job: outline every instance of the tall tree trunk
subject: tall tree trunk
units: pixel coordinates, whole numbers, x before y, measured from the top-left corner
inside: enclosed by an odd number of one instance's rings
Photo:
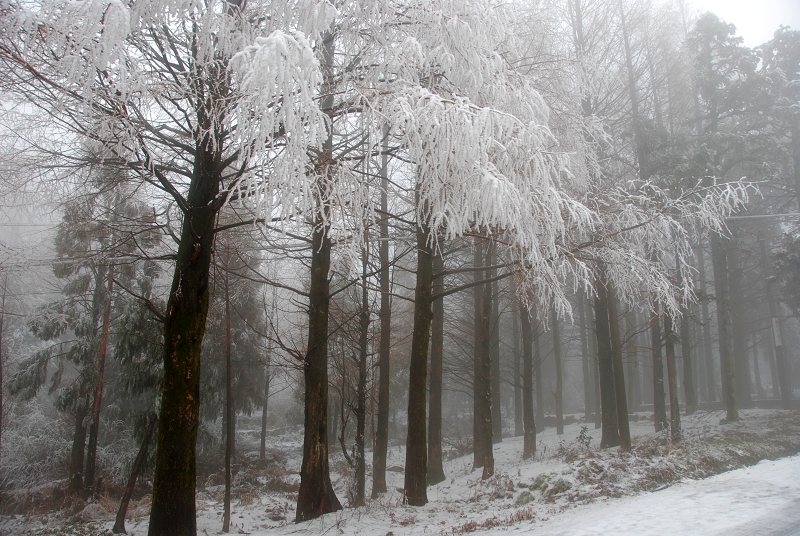
[[[519,307],[519,316],[521,325],[522,337],[523,366],[522,379],[523,384],[522,391],[523,418],[524,424],[523,449],[523,459],[528,459],[534,456],[536,449],[536,433],[533,402],[533,362],[532,345],[533,333],[530,316],[526,307],[523,305]]]
[[[618,417],[615,388],[611,338],[609,321],[608,300],[608,291],[602,278],[598,277],[595,282],[595,320],[599,367],[599,378],[601,401],[602,425],[601,448],[617,447],[620,443]]]
[[[87,431],[86,426],[86,418],[89,412],[89,404],[88,399],[77,399],[75,406],[75,424],[74,428],[70,462],[70,483],[69,488],[71,493],[83,493],[84,457]]]
[[[556,382],[555,393],[556,427],[558,435],[562,435],[564,431],[563,406],[563,376],[559,320],[556,313],[555,308],[552,308],[551,315],[553,326],[552,334],[553,336],[553,348]]]
[[[494,472],[492,433],[491,363],[490,358],[491,302],[491,283],[479,283],[487,277],[486,270],[476,270],[480,267],[486,266],[483,248],[490,249],[482,243],[484,239],[476,237],[474,245],[475,284],[474,289],[474,365],[473,386],[474,468],[483,468],[482,478],[489,478]]]
[[[232,480],[231,467],[234,445],[235,432],[234,407],[232,385],[232,339],[230,297],[229,278],[226,266],[224,277],[225,322],[226,366],[225,389],[225,453],[224,457],[225,467],[225,479],[223,521],[222,532],[227,533],[230,529],[231,507],[231,494]],[[226,254],[226,259],[231,257]]]
[[[117,534],[122,534],[127,533],[125,526],[125,519],[130,500],[132,496],[135,486],[137,480],[145,463],[149,445],[155,428],[156,420],[154,415],[149,418],[147,427],[139,449],[132,465],[131,470],[116,516],[114,525],[112,529],[112,533]]]
[[[697,409],[697,392],[695,386],[693,358],[692,360],[691,349],[692,342],[689,321],[689,308],[684,308],[680,323],[681,353],[683,361],[683,371],[686,411],[687,415],[693,414]]]
[[[728,257],[727,244],[723,242],[723,238],[714,234],[711,239],[712,247],[712,256],[717,304],[717,313],[719,332],[719,342],[723,397],[724,404],[726,411],[726,420],[730,422],[738,420],[738,409],[736,397],[736,376],[733,351],[733,328],[728,267]]]
[[[432,311],[430,373],[430,397],[428,443],[428,469],[427,480],[430,485],[442,482],[445,478],[442,455],[442,392],[444,337],[444,303],[443,298],[437,298],[432,305]],[[444,261],[440,252],[435,254],[432,261],[433,278],[432,292],[435,296],[441,294],[444,288],[443,274],[444,270]]]
[[[266,442],[267,428],[268,404],[270,393],[271,371],[271,354],[272,350],[270,342],[268,344],[266,354],[266,362],[264,366],[264,373],[265,379],[264,384],[262,405],[261,422],[260,448],[259,459],[264,462],[266,458]]]
[[[729,260],[729,281],[730,289],[737,289],[729,294],[730,303],[731,301],[734,366],[736,381],[736,393],[737,405],[741,407],[752,407],[749,365],[747,351],[747,333],[745,325],[745,304],[743,296],[746,287],[743,282],[743,276],[739,248],[734,234],[727,244]],[[735,228],[731,226],[731,233]]]
[[[373,468],[372,497],[376,498],[379,494],[387,492],[386,477],[386,465],[388,445],[390,390],[391,299],[390,288],[389,240],[388,221],[388,148],[387,144],[388,128],[384,128],[384,138],[383,153],[381,157],[381,217],[378,222],[380,235],[379,252],[380,269],[378,275],[381,294],[379,315],[380,325],[380,334],[378,354],[378,400],[377,423],[375,431],[375,445],[373,453]]]
[[[408,424],[406,454],[404,491],[406,503],[413,506],[421,506],[427,504],[427,490],[426,399],[427,367],[432,311],[432,254],[429,229],[426,222],[418,222],[416,231],[417,253],[417,278],[415,290],[414,314],[409,371]]]
[[[328,335],[330,294],[329,285],[331,242],[328,235],[330,206],[328,197],[332,188],[333,176],[333,133],[330,129],[317,163],[318,185],[317,211],[312,232],[311,273],[309,293],[309,324],[307,350],[304,362],[305,401],[303,459],[300,474],[301,480],[297,503],[296,522],[302,522],[342,508],[332,486],[329,472],[327,426],[328,414]],[[325,88],[333,88],[334,35],[327,31],[322,38],[321,63]],[[327,90],[321,104],[322,110],[331,110],[334,102],[332,90]]]
[[[520,334],[519,329],[520,315],[519,306],[514,299],[512,305],[513,311],[512,334],[514,373],[513,377],[514,385],[514,435],[517,437],[524,434],[523,411],[522,357],[520,345]]]
[[[84,497],[89,498],[99,490],[95,490],[96,456],[104,382],[105,365],[110,329],[114,270],[110,265],[106,269],[106,279],[105,299],[100,336],[98,344],[98,350],[96,378],[91,414],[84,482]]]
[[[359,318],[359,350],[357,396],[356,419],[356,433],[355,492],[352,506],[356,507],[365,505],[366,466],[365,461],[366,416],[367,374],[369,350],[368,343],[370,316],[368,286],[368,235],[366,235],[362,250],[361,307]]]
[[[175,270],[164,320],[164,374],[158,428],[156,461],[148,536],[194,536],[196,532],[195,490],[196,484],[195,448],[199,419],[199,402],[200,358],[208,308],[209,276],[217,211],[216,198],[219,190],[221,167],[221,155],[218,149],[212,152],[210,139],[204,139],[196,148],[194,168],[187,198],[188,208],[182,225]],[[208,121],[201,118],[200,125]]]
[[[775,296],[773,283],[766,246],[766,240],[761,236],[760,247],[762,270],[767,282],[767,298],[769,309],[772,338],[772,347],[775,358],[776,372],[783,409],[790,409],[792,397],[791,382],[791,374],[782,337],[781,322]]]
[[[689,322],[690,309],[685,306],[681,308],[680,332],[681,354],[683,362],[683,371],[686,411],[687,415],[693,414],[697,408],[697,395],[695,385],[693,360],[691,354],[691,334]],[[676,258],[678,285],[683,287],[683,271],[679,260]]]
[[[544,414],[543,391],[542,364],[543,359],[540,346],[538,322],[533,318],[531,323],[532,331],[532,335],[534,350],[533,358],[534,362],[535,393],[536,399],[536,405],[535,409],[536,413],[535,419],[541,431],[544,426]]]
[[[653,388],[654,426],[656,432],[662,431],[667,424],[663,370],[662,343],[660,313],[660,305],[657,301],[653,306],[654,312],[651,318],[651,340],[652,362],[653,371],[652,378]]]
[[[616,296],[613,288],[604,276],[607,294],[607,307],[611,345],[614,380],[614,389],[616,401],[617,421],[619,436],[619,444],[622,450],[630,450],[631,442],[627,404],[627,397],[622,356],[623,352]]]
[[[675,333],[673,327],[672,319],[668,313],[664,312],[663,317],[665,345],[669,391],[670,413],[670,437],[672,442],[679,442],[681,439],[681,434],[680,411],[678,398],[677,371],[674,342]]]
[[[625,329],[620,332],[625,334],[624,353],[627,363],[627,369],[626,380],[628,396],[628,412],[634,412],[638,410],[641,402],[641,391],[639,383],[639,365],[636,327],[637,329],[637,316],[634,310],[629,310],[624,314],[625,324]]]
[[[594,402],[593,387],[593,380],[591,372],[592,367],[591,362],[590,348],[587,323],[586,312],[587,303],[584,295],[580,295],[578,300],[579,306],[580,340],[581,338],[581,352],[582,372],[584,392],[584,418],[585,422],[589,422],[594,411],[593,402]]]
[[[704,355],[703,360],[706,379],[706,385],[707,399],[709,402],[717,400],[715,384],[711,330],[711,318],[708,305],[709,301],[707,286],[705,259],[705,254],[701,244],[695,248],[695,254],[697,259],[698,271],[698,275],[701,297],[700,306],[701,306],[703,341],[703,349]]]
[[[305,392],[305,426],[301,483],[298,498],[296,517],[297,522],[305,521],[341,509],[341,505],[333,489],[329,474],[327,425],[328,417],[328,337],[329,305],[329,279],[331,244],[321,219],[315,223],[312,244],[312,252],[308,340],[304,366]]]
[[[502,417],[501,408],[502,404],[500,356],[500,327],[501,323],[500,304],[497,281],[492,281],[490,290],[492,299],[491,304],[490,327],[489,340],[491,371],[491,391],[492,443],[502,443]],[[491,266],[496,266],[496,243],[493,239],[489,246],[489,256],[487,264]],[[497,268],[493,267],[486,276],[494,279],[497,275]]]
[[[759,363],[759,348],[757,333],[755,332],[751,332],[750,342],[752,351],[752,358],[754,379],[756,394],[759,400],[763,400],[765,397]]]

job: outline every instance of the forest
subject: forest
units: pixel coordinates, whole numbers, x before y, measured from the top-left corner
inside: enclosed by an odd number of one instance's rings
[[[719,473],[800,453],[800,31],[780,25],[765,43],[748,47],[733,24],[681,0],[1,0],[0,22],[0,534],[318,534],[404,534],[526,530],[596,502],[661,490],[686,479],[720,478],[731,487],[738,476]],[[800,474],[797,459],[790,465],[774,474]],[[694,534],[691,523],[670,533]]]

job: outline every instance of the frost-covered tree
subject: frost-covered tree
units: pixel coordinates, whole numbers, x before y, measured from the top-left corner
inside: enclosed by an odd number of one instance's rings
[[[269,205],[288,191],[312,191],[303,160],[309,147],[318,147],[325,134],[325,122],[314,99],[321,77],[310,43],[326,27],[334,10],[328,2],[309,0],[274,2],[136,2],[129,5],[114,1],[72,3],[55,0],[35,4],[13,3],[5,5],[0,58],[17,98],[25,99],[35,109],[51,116],[54,130],[92,137],[114,156],[106,159],[132,172],[132,182],[153,187],[169,200],[181,221],[173,277],[164,321],[164,379],[160,410],[150,534],[195,534],[195,445],[199,415],[200,352],[208,306],[208,289],[216,216],[234,191],[257,197]],[[66,158],[75,153],[64,145],[58,150]],[[282,217],[291,217],[293,208],[283,206]]]

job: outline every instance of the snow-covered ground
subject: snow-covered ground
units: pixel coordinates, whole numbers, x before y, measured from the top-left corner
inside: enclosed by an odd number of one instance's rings
[[[546,520],[521,523],[511,528],[488,530],[485,534],[489,535],[534,533],[538,536],[552,536],[559,535],[584,536],[604,534],[645,536],[650,535],[800,536],[800,455],[779,460],[761,462],[756,465],[728,472],[701,480],[683,482],[663,490],[631,497],[610,500],[579,507]]]
[[[545,534],[709,534],[762,534],[753,528],[766,516],[776,534],[795,534],[783,531],[782,522],[794,528],[800,515],[790,515],[792,508],[800,511],[800,457],[765,463],[705,480],[694,480],[757,461],[800,451],[800,412],[773,410],[744,410],[740,423],[722,424],[723,411],[700,412],[683,420],[684,442],[679,448],[669,444],[664,433],[654,433],[651,421],[644,416],[630,423],[635,445],[631,453],[598,449],[600,431],[580,423],[567,426],[560,437],[552,428],[538,434],[536,459],[522,462],[522,438],[506,438],[494,447],[496,476],[481,482],[481,470],[473,470],[471,454],[445,462],[446,482],[428,488],[429,505],[416,508],[402,505],[404,448],[390,448],[387,479],[390,492],[358,509],[349,508],[303,524],[293,524],[302,436],[299,430],[286,429],[270,434],[270,468],[252,465],[236,477],[231,532],[268,536],[335,534],[386,536],[509,532]],[[115,501],[109,500],[88,506],[81,516],[0,519],[0,534],[107,534],[113,523]],[[219,534],[221,526],[222,488],[218,479],[207,479],[197,497],[199,534]],[[141,536],[147,533],[148,498],[133,506],[127,526],[129,534]],[[339,497],[345,504],[350,477],[340,454],[333,455],[331,462],[334,484]],[[255,436],[244,431],[240,436],[240,454],[257,447]]]

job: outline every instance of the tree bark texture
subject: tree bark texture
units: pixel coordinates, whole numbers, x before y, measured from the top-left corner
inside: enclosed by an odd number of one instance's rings
[[[84,497],[88,499],[96,493],[95,482],[97,446],[105,376],[105,367],[110,329],[113,285],[114,281],[114,272],[112,266],[105,267],[106,285],[104,294],[104,304],[100,336],[98,343],[98,349],[96,377],[94,395],[91,410],[91,419],[89,431],[89,438],[85,468],[84,487]]]
[[[271,355],[272,349],[270,344],[268,341],[266,355],[266,362],[264,366],[264,384],[262,405],[261,422],[260,448],[259,457],[260,461],[265,461],[266,457],[266,443],[267,429],[268,405],[270,393],[271,371]]]
[[[705,261],[705,254],[702,246],[697,246],[695,252],[698,268],[698,276],[701,298],[700,303],[702,319],[703,347],[704,356],[703,360],[706,382],[706,401],[713,401],[717,400],[713,356],[711,330],[711,318],[708,305],[709,299],[707,285]]]
[[[330,203],[328,198],[334,181],[333,134],[331,129],[316,163],[318,180],[317,207],[312,235],[311,272],[309,294],[309,325],[307,349],[304,362],[305,398],[303,461],[301,467],[301,479],[296,512],[296,522],[305,521],[341,509],[341,505],[334,491],[330,480],[327,431],[328,425],[328,335],[330,295],[329,281],[331,245],[328,229]],[[331,32],[325,32],[322,37],[321,56],[321,68],[325,88],[333,88],[334,37]],[[333,108],[333,93],[328,89],[321,103],[321,109],[329,111]]]
[[[388,157],[386,153],[387,148],[384,143],[384,151],[380,173],[381,177],[381,205],[382,215],[378,223],[381,240],[379,244],[379,254],[380,270],[378,275],[381,294],[379,315],[380,327],[380,334],[378,354],[378,401],[377,420],[375,432],[375,444],[373,454],[373,466],[372,497],[376,498],[379,494],[387,492],[386,479],[386,465],[388,444],[390,388],[391,299],[390,290],[389,236],[388,225]],[[384,137],[388,136],[388,129],[384,129]]]
[[[599,378],[601,401],[602,423],[601,448],[607,448],[616,446],[620,444],[614,375],[611,338],[609,323],[608,298],[608,291],[602,278],[597,278],[595,286],[595,329],[597,342]]]
[[[722,378],[723,400],[726,411],[726,420],[730,422],[738,420],[738,409],[736,397],[736,377],[733,348],[733,324],[730,295],[730,289],[728,267],[728,255],[726,239],[714,234],[711,239],[712,247],[712,259],[714,271],[715,289],[717,304],[717,314],[719,333],[720,365]]]
[[[212,254],[217,207],[215,203],[220,184],[221,156],[219,152],[210,150],[211,143],[207,139],[197,144],[193,172],[179,242],[176,264],[164,322],[164,372],[158,428],[156,460],[149,530],[149,536],[194,536],[196,532],[195,490],[196,486],[195,449],[199,419],[199,391],[201,347],[205,329],[209,295],[209,276]]]
[[[743,295],[746,290],[744,285],[740,255],[740,249],[734,236],[726,243],[729,260],[729,287],[731,291],[729,297],[731,304],[734,366],[736,381],[736,391],[737,407],[752,407],[750,371],[747,349],[747,331],[745,325],[745,310],[746,306]]]
[[[297,522],[305,521],[341,509],[341,505],[335,494],[330,480],[328,454],[328,347],[329,298],[329,278],[331,245],[326,229],[322,229],[322,222],[318,221],[313,234],[309,318],[308,344],[304,364],[305,394],[305,417],[303,459],[301,470],[301,483],[298,498],[296,517]]]
[[[474,439],[474,468],[483,468],[482,478],[488,478],[494,474],[492,430],[491,353],[490,349],[491,313],[491,285],[487,283],[480,283],[487,275],[486,270],[476,270],[474,292],[474,373],[473,377]],[[474,245],[474,265],[476,269],[485,265],[488,255],[484,255],[484,249],[490,248],[483,244],[483,239],[476,237]]]
[[[623,352],[616,295],[608,280],[605,281],[607,295],[609,326],[612,355],[612,363],[614,378],[614,388],[616,403],[619,444],[622,450],[630,450],[631,446],[625,377],[624,375]]]
[[[359,316],[359,349],[356,417],[356,430],[355,491],[352,507],[363,506],[365,502],[366,468],[365,454],[366,440],[367,386],[368,376],[367,372],[368,366],[369,350],[368,343],[370,320],[370,315],[368,287],[368,242],[365,238],[362,251],[362,267],[361,308]]]
[[[502,442],[502,415],[501,408],[502,404],[500,356],[500,324],[501,320],[500,305],[497,280],[490,283],[491,301],[490,330],[489,336],[491,371],[491,396],[492,404],[491,408],[492,424],[492,443]],[[489,254],[487,265],[496,266],[496,243],[493,239],[489,246]],[[497,277],[497,268],[493,267],[486,275],[491,278]]]
[[[665,344],[665,349],[667,364],[667,370],[669,390],[670,414],[670,438],[673,443],[681,441],[681,434],[680,411],[678,397],[677,374],[677,369],[674,340],[675,336],[672,319],[669,314],[665,312],[663,316]]]
[[[593,403],[594,401],[593,388],[593,380],[591,372],[592,366],[592,359],[590,353],[590,349],[586,313],[586,309],[587,305],[585,296],[581,295],[578,300],[579,306],[580,340],[581,338],[581,355],[582,373],[584,392],[584,420],[588,423],[594,411]]]
[[[533,356],[532,347],[533,332],[529,313],[526,306],[522,305],[518,308],[522,334],[522,342],[523,364],[522,379],[523,385],[522,389],[523,421],[524,428],[523,443],[523,459],[529,459],[535,455],[536,447],[536,433],[533,403]]]
[[[667,423],[665,400],[665,393],[663,373],[662,341],[660,315],[660,304],[654,303],[654,312],[651,318],[651,333],[652,371],[654,418],[654,425],[656,433],[663,430]]]
[[[225,479],[223,519],[222,532],[227,533],[230,529],[231,507],[231,494],[232,480],[231,467],[234,445],[235,432],[234,405],[232,387],[232,339],[230,298],[229,277],[226,269],[224,276],[225,323],[226,366],[225,389],[225,410],[226,414],[225,425],[225,454],[224,458],[225,468]]]
[[[791,382],[791,372],[789,368],[782,336],[782,327],[775,296],[773,278],[766,274],[771,274],[765,240],[762,236],[760,241],[761,261],[764,273],[767,277],[767,298],[771,323],[770,327],[772,346],[775,358],[777,382],[773,381],[774,385],[778,385],[783,409],[790,409],[792,397]]]
[[[443,369],[444,333],[444,303],[443,298],[437,298],[432,305],[431,345],[429,395],[430,402],[429,413],[428,448],[428,468],[427,481],[431,485],[442,482],[445,478],[442,455],[442,391]],[[433,277],[432,292],[435,296],[443,291],[443,280],[444,262],[440,252],[433,257]]]
[[[404,490],[404,501],[411,506],[421,506],[427,503],[426,389],[427,377],[427,366],[432,314],[432,255],[429,230],[426,224],[419,222],[416,231],[417,253],[417,273],[409,377],[408,418]]]
[[[522,391],[522,358],[520,344],[520,335],[519,328],[520,316],[519,307],[515,300],[513,307],[514,312],[512,326],[512,334],[514,373],[513,377],[514,381],[514,437],[524,435],[524,431],[522,401],[523,396]]]
[[[564,432],[563,403],[563,373],[561,349],[561,341],[559,321],[554,307],[551,311],[551,317],[553,325],[552,333],[553,339],[553,350],[555,369],[555,378],[556,382],[554,395],[555,399],[556,423],[557,434],[561,436]]]

